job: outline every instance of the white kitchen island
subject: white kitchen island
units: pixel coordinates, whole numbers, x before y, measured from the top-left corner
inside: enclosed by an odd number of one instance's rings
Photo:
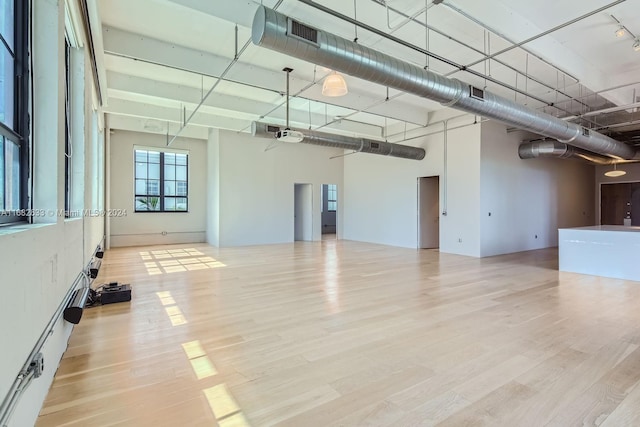
[[[563,271],[630,280],[640,281],[640,227],[616,226],[603,225],[587,227],[559,229],[559,270]]]

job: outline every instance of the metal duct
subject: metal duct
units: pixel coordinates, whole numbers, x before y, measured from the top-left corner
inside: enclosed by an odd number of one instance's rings
[[[551,140],[549,141],[540,141],[526,142],[521,144],[518,149],[518,154],[521,159],[529,159],[542,157],[553,158],[579,158],[599,165],[614,164],[615,160],[592,153],[586,151],[566,144],[561,142]]]
[[[541,112],[533,110],[455,79],[448,78],[337,36],[309,26],[266,7],[260,5],[254,17],[252,32],[252,43],[307,61],[366,80],[437,101],[446,106],[496,120],[594,152],[610,157],[629,159],[636,157],[636,150],[632,147],[601,134]]]
[[[425,150],[421,148],[379,141],[363,138],[359,138],[349,137],[328,133],[296,128],[289,128],[292,130],[304,134],[304,139],[301,143],[352,150],[359,152],[369,153],[402,158],[408,159],[421,160],[425,157]],[[278,131],[284,129],[284,127],[260,122],[252,122],[252,136],[269,138],[273,139]]]

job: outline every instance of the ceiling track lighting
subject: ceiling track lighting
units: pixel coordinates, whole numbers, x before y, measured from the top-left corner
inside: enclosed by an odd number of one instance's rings
[[[620,26],[616,31],[615,34],[617,38],[623,37],[626,33],[625,27],[624,26]]]
[[[634,43],[632,47],[634,51],[639,52],[640,52],[640,39],[636,38]]]

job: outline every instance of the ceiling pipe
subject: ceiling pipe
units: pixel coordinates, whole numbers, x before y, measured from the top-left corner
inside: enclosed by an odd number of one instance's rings
[[[259,6],[253,20],[252,39],[255,44],[353,76],[439,102],[443,105],[495,120],[613,158],[622,159],[632,159],[636,157],[636,150],[628,145],[583,127],[531,109],[504,98],[454,79],[450,79],[419,67],[321,30],[309,26],[266,7]]]
[[[305,137],[300,143],[351,150],[358,152],[368,153],[401,158],[417,160],[422,160],[425,156],[426,152],[423,148],[391,143],[363,138],[350,137],[305,129],[288,127],[290,130],[302,133]],[[261,122],[252,122],[252,136],[274,139],[276,133],[285,128],[280,126]]]
[[[541,141],[524,142],[519,145],[518,152],[520,159],[547,158],[579,158],[598,165],[605,165],[617,163],[616,160],[583,150],[558,141],[549,140]]]

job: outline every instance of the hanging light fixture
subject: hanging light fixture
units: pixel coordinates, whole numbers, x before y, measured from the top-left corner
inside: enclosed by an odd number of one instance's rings
[[[348,93],[348,89],[347,84],[345,80],[341,75],[334,71],[330,75],[325,78],[322,89],[322,95],[332,97],[337,97],[345,95]]]
[[[626,174],[626,171],[622,170],[617,170],[617,163],[614,163],[614,167],[613,170],[608,171],[604,173],[605,176],[610,177],[618,177],[622,176]]]

